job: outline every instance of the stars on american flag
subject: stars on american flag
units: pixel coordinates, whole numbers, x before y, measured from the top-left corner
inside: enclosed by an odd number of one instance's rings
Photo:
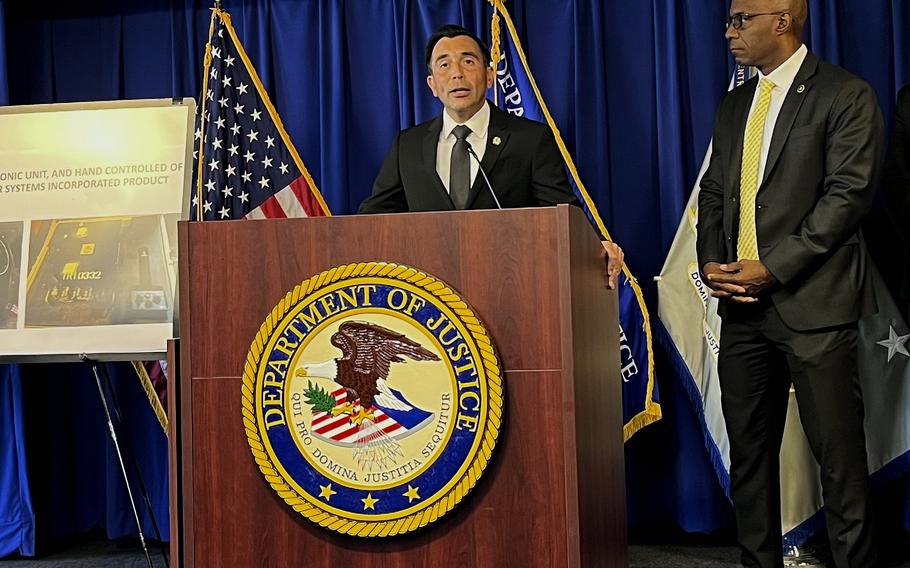
[[[287,137],[272,114],[274,110],[239,44],[234,42],[235,34],[230,33],[224,20],[219,19],[211,41],[211,54],[204,95],[197,117],[194,153],[197,179],[192,198],[192,218],[196,218],[200,202],[204,220],[319,215],[325,214],[322,204],[301,168]]]

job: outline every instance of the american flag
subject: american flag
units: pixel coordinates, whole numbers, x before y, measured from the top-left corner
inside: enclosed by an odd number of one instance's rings
[[[372,434],[370,428],[365,428],[352,424],[348,416],[344,414],[335,416],[330,412],[315,412],[313,416],[311,427],[314,435],[318,438],[325,439],[344,445],[355,445],[363,442]],[[403,433],[407,433],[407,429],[377,407],[372,412],[374,416],[373,423],[394,439]],[[339,388],[331,393],[336,402],[336,408],[347,401],[347,391],[343,388]],[[355,411],[360,409],[360,398],[353,401]]]
[[[254,68],[236,35],[227,12],[217,9],[213,12],[213,24],[205,59],[202,101],[197,112],[194,148],[194,184],[191,201],[191,219],[197,220],[200,206],[203,220],[280,218],[330,215],[329,210],[292,143]]]

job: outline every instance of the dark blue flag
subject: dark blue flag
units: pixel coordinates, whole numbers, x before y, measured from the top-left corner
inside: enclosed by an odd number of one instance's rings
[[[549,112],[533,77],[513,23],[501,0],[492,0],[494,10],[492,26],[493,34],[492,49],[496,70],[495,88],[499,107],[509,113],[546,123],[550,126],[565,161],[571,186],[581,202],[591,223],[604,239],[610,239],[609,234],[593,201],[584,186],[572,159]],[[655,382],[651,333],[648,312],[640,288],[628,269],[624,267],[619,279],[620,345],[620,361],[623,384],[623,405],[624,439],[628,439],[641,428],[659,419],[661,415],[657,386]],[[500,21],[505,23],[505,29],[500,35]]]

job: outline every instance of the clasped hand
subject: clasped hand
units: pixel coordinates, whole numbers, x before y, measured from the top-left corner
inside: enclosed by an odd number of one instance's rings
[[[759,293],[775,283],[776,279],[762,262],[757,260],[740,260],[740,261],[727,264],[712,262],[706,263],[702,269],[707,279],[706,284],[713,289],[712,296],[737,302],[746,303],[757,301]]]

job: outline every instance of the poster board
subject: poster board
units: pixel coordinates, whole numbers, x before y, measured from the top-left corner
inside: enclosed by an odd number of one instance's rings
[[[0,108],[0,246],[0,361],[76,361],[82,353],[103,360],[154,358],[166,352],[166,341],[175,335],[177,264],[176,222],[186,216],[191,177],[192,137],[195,104],[192,99],[174,100],[167,99],[44,105]]]

